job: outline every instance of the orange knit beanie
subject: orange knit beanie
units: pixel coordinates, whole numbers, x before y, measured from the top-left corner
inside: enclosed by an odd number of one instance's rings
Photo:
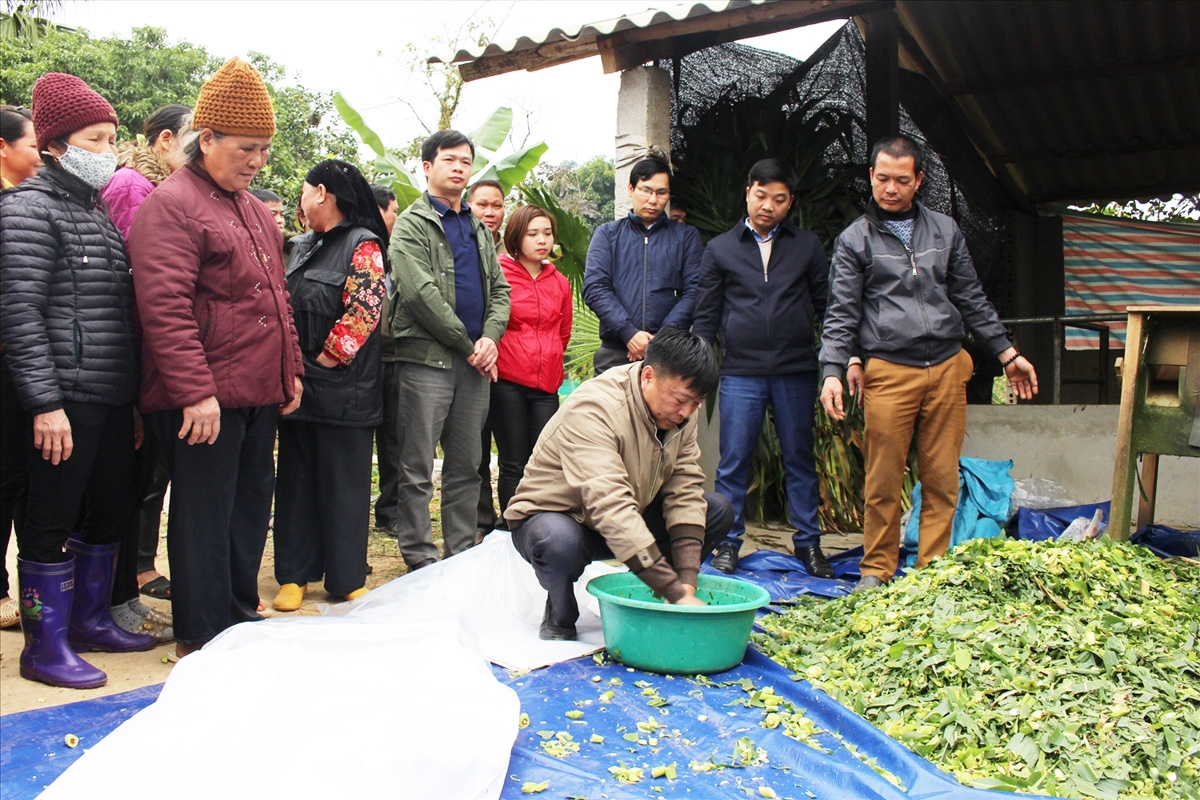
[[[191,126],[193,130],[209,129],[222,134],[269,138],[274,135],[276,128],[272,104],[261,74],[251,65],[235,57],[221,66],[202,87],[195,105]]]

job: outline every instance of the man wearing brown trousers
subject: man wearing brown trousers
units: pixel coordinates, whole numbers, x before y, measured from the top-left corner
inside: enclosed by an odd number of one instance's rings
[[[876,588],[894,576],[898,563],[903,476],[914,428],[917,435],[918,468],[922,484],[918,568],[947,552],[959,488],[958,464],[966,426],[966,385],[973,372],[972,358],[961,348],[966,326],[1001,364],[1008,380],[1023,400],[1038,393],[1035,368],[1012,345],[979,282],[962,233],[951,217],[931,211],[914,197],[924,177],[921,147],[906,136],[893,136],[876,143],[870,157],[870,174],[873,197],[865,214],[849,225],[836,242],[831,266],[829,307],[825,318],[820,359],[824,380],[820,400],[833,420],[844,419],[842,376],[852,357],[861,354],[866,363],[858,400],[864,406],[866,471],[863,557],[855,592]]]

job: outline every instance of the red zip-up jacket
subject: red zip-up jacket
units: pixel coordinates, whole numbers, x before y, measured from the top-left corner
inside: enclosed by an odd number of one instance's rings
[[[497,369],[500,379],[554,394],[562,384],[564,376],[563,362],[565,349],[570,339],[572,324],[572,292],[568,281],[550,262],[546,262],[536,280],[517,260],[506,254],[499,257],[500,264],[511,288],[511,310],[506,330],[498,345]]]

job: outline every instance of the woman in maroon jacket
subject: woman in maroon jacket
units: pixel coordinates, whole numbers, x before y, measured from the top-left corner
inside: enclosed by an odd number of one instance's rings
[[[498,488],[501,515],[512,498],[540,432],[559,407],[557,392],[564,378],[564,352],[572,331],[572,292],[568,281],[547,259],[553,247],[556,233],[555,217],[535,205],[519,207],[510,218],[504,236],[507,253],[498,259],[511,288],[511,311],[507,329],[498,346],[498,381],[492,386],[489,416],[497,446],[499,467]]]
[[[281,233],[266,207],[246,190],[266,161],[275,127],[272,105],[262,78],[252,66],[235,58],[223,65],[201,89],[183,149],[189,161],[146,198],[134,216],[129,243],[138,310],[144,332],[141,409],[166,452],[172,482],[168,529],[176,655],[184,657],[235,623],[259,619],[257,578],[266,538],[274,484],[273,447],[278,416],[292,412],[301,402],[302,357],[285,284]]]

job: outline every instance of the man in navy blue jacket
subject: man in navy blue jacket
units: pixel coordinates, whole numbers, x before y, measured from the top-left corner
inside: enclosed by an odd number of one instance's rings
[[[723,351],[719,395],[720,425],[720,457],[715,483],[716,491],[730,500],[736,517],[728,538],[715,549],[712,566],[727,573],[735,572],[744,529],[744,505],[750,461],[757,444],[767,408],[771,407],[782,454],[790,520],[798,530],[792,535],[795,552],[811,576],[833,578],[833,572],[820,548],[818,482],[813,451],[813,430],[818,368],[815,322],[825,315],[828,289],[828,262],[818,237],[786,222],[794,200],[795,175],[775,158],[758,161],[749,172],[746,193],[747,214],[734,228],[710,240],[702,260],[700,287],[693,332],[712,344],[718,337]]]
[[[585,302],[598,315],[601,346],[593,359],[597,374],[611,367],[644,359],[646,345],[660,329],[670,327],[690,329],[698,286],[703,245],[695,228],[668,219],[665,213],[670,197],[670,174],[668,165],[659,158],[646,158],[634,165],[630,175],[631,213],[625,218],[599,226],[592,237],[586,261],[583,291]]]

